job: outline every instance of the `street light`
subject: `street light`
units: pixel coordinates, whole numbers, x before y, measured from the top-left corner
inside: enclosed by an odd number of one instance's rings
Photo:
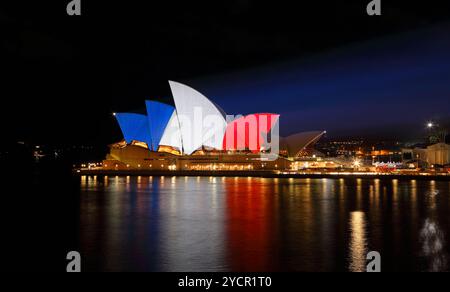
[[[434,125],[432,122],[429,122],[427,125],[428,128],[431,129],[435,126]]]

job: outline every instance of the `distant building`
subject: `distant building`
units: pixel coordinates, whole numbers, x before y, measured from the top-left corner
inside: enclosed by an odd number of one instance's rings
[[[446,165],[450,164],[450,145],[443,143],[437,143],[439,144],[432,145],[428,147],[427,146],[426,154],[426,158],[427,162],[431,165]]]
[[[411,161],[415,161],[420,165],[425,165],[426,167],[437,166],[442,166],[450,164],[450,145],[443,143],[438,143],[425,148],[405,149],[402,150],[403,156],[405,162]]]

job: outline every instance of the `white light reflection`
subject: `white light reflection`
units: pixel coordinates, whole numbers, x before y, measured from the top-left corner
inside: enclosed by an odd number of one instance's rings
[[[349,250],[349,270],[352,272],[366,272],[366,257],[368,252],[368,248],[366,226],[366,220],[364,212],[352,212],[350,220],[350,234],[351,234]]]
[[[420,237],[422,242],[422,251],[424,255],[428,261],[428,271],[433,272],[437,272],[446,271],[448,262],[447,257],[445,251],[445,238],[443,233],[439,226],[436,222],[431,219],[427,219],[420,233]]]
[[[83,175],[82,177],[81,175],[81,187],[85,188],[87,184],[87,177]]]
[[[445,235],[442,229],[439,225],[437,217],[437,202],[440,193],[436,186],[436,181],[430,181],[430,190],[426,195],[428,211],[429,215],[422,228],[420,234],[420,240],[422,244],[422,252],[427,260],[427,268],[429,272],[439,272],[446,271],[448,266],[448,258],[446,252],[445,241]]]

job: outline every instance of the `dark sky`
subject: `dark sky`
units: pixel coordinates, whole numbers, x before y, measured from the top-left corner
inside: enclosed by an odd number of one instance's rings
[[[192,84],[231,114],[243,114],[261,111],[281,113],[281,132],[288,135],[297,131],[325,129],[333,136],[368,133],[382,137],[401,131],[405,136],[413,135],[428,118],[446,119],[449,113],[450,83],[450,4],[423,2],[415,5],[409,1],[383,1],[383,17],[370,17],[365,14],[366,1],[292,1],[271,1],[230,0],[222,1],[148,1],[155,4],[130,4],[128,0],[115,2],[83,1],[83,16],[71,18],[65,14],[66,1],[56,4],[35,1],[27,6],[22,2],[14,6],[0,5],[0,23],[2,30],[0,42],[1,86],[3,139],[32,141],[38,143],[110,143],[122,138],[111,112],[135,110],[143,106],[145,98],[161,98],[170,96],[167,80],[175,80]]]
[[[286,134],[294,134],[299,131],[318,130],[327,130],[334,136],[364,135],[366,137],[388,137],[413,138],[419,134],[427,121],[447,121],[450,117],[450,23],[429,28],[376,39],[331,50],[306,58],[265,65],[254,69],[193,80],[188,83],[202,89],[207,96],[213,96],[226,112],[242,111],[248,113],[255,111],[275,111],[281,115],[281,122],[285,127],[281,130]]]

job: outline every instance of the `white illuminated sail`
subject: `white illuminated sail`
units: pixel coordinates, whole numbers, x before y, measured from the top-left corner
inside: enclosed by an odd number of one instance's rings
[[[176,111],[174,111],[167,125],[163,135],[161,139],[160,144],[162,146],[169,146],[178,149],[181,153],[182,149],[182,142],[181,133],[177,116]]]
[[[191,154],[203,146],[210,147],[215,149],[222,150],[223,144],[223,139],[226,130],[227,124],[224,117],[218,108],[206,97],[197,91],[183,84],[171,81],[169,81],[176,107],[181,132],[184,154]]]

